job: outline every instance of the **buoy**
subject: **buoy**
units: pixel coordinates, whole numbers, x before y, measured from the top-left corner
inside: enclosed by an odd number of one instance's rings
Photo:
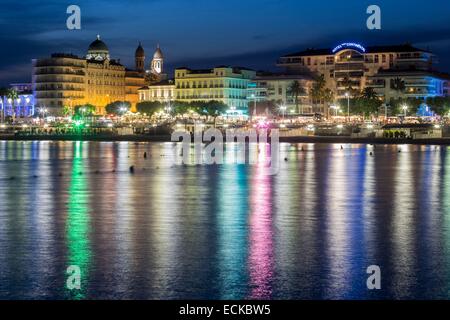
[[[287,162],[289,160],[287,158],[283,158],[285,159],[283,160]]]
[[[370,152],[370,156],[374,155],[372,154],[374,153]]]
[[[340,149],[343,150],[343,146],[341,144]]]
[[[129,171],[131,172],[129,173],[134,173],[134,166],[130,166]]]
[[[400,150],[399,148],[398,153],[401,153],[401,149]]]

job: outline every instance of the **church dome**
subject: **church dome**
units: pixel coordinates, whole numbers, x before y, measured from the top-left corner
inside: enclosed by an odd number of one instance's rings
[[[139,46],[137,48],[135,53],[135,57],[144,57],[145,55],[144,49],[143,48],[140,42],[139,41]]]
[[[109,50],[106,44],[101,40],[100,41],[100,36],[98,35],[96,40],[91,43],[88,49],[88,53],[89,51],[93,51],[97,52],[100,51],[104,51],[108,52]]]
[[[108,48],[104,42],[100,40],[100,36],[98,35],[97,34],[97,39],[91,43],[88,49],[88,53],[86,57],[89,60],[99,60],[97,61],[109,60],[109,52]]]
[[[155,59],[163,59],[163,54],[158,44],[157,49],[154,54],[153,57]]]

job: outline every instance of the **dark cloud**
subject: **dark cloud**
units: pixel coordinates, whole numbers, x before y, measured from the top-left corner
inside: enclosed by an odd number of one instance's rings
[[[369,31],[365,28],[366,8],[371,1],[339,1],[329,0],[310,2],[291,0],[278,1],[272,0],[190,0],[136,0],[132,1],[114,0],[29,0],[25,1],[3,0],[0,15],[0,86],[15,81],[29,81],[32,69],[27,69],[33,58],[47,56],[53,52],[65,52],[84,55],[89,44],[99,33],[109,46],[113,58],[118,58],[129,66],[133,66],[133,54],[138,41],[142,41],[148,57],[153,53],[156,43],[160,42],[166,56],[167,66],[171,69],[180,65],[195,67],[208,67],[220,64],[240,65],[258,69],[273,69],[277,58],[281,55],[311,47],[331,47],[342,41],[358,41],[366,45],[381,44],[395,44],[409,42],[424,48],[428,47],[440,57],[440,69],[450,72],[450,29],[447,22],[450,10],[447,0],[428,0],[425,5],[423,0],[377,0],[382,9],[383,29],[379,31]],[[80,5],[82,12],[82,31],[69,31],[65,27],[67,17],[66,8],[72,4]]]

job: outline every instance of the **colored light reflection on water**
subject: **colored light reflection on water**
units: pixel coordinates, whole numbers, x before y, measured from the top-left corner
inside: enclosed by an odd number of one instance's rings
[[[281,144],[280,171],[274,176],[267,175],[269,169],[263,161],[254,165],[236,164],[185,166],[175,164],[175,156],[180,153],[179,146],[173,143],[51,142],[0,142],[0,298],[47,298],[70,299],[112,298],[169,299],[197,298],[204,299],[322,299],[449,298],[450,274],[450,150],[446,147],[403,145],[397,146],[336,145],[330,144]],[[376,264],[382,268],[382,291],[368,291],[366,287],[366,267]],[[68,290],[66,268],[71,265],[78,265],[82,272],[81,290]],[[262,160],[269,155],[265,145],[251,151]],[[136,168],[133,174],[128,170],[132,164]],[[237,147],[232,144],[227,155]]]
[[[69,297],[73,299],[82,299],[86,297],[86,293],[89,282],[90,261],[91,257],[90,242],[89,238],[90,234],[89,199],[84,162],[83,155],[83,148],[84,144],[77,141],[74,145],[74,151],[71,178],[70,176],[69,197],[67,223],[67,236],[68,266],[75,266],[80,269],[81,283],[80,289],[67,290]]]
[[[264,164],[266,162],[259,162],[254,168],[254,172],[251,180],[250,203],[251,210],[249,220],[249,258],[248,265],[250,278],[249,282],[251,290],[250,295],[250,299],[270,299],[272,295],[273,261],[273,256],[272,209],[271,176],[268,174],[269,170]],[[265,152],[262,150],[260,159],[264,160]]]

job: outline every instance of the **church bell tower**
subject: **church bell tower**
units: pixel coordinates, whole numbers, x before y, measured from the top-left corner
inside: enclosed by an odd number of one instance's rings
[[[136,71],[143,73],[145,68],[145,53],[143,48],[140,42],[136,50],[135,55],[135,67]]]

